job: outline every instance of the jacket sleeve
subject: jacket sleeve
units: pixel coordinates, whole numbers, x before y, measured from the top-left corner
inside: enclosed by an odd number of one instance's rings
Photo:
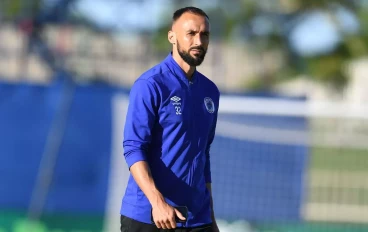
[[[217,124],[218,110],[216,110],[215,113],[214,119],[212,124],[208,139],[206,150],[205,152],[206,156],[206,160],[204,172],[205,180],[206,183],[210,183],[212,182],[211,175],[211,171],[210,152],[210,148],[215,136],[216,126]],[[217,107],[219,105],[218,101],[217,103]]]
[[[124,156],[129,168],[135,163],[139,161],[145,161],[150,144],[152,135],[152,129],[157,116],[158,96],[152,83],[146,80],[137,80],[132,87],[129,96],[129,101],[124,130],[124,142],[123,140]]]

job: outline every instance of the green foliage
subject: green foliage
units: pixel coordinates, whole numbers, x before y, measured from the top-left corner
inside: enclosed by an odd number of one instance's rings
[[[360,36],[354,35],[356,36],[349,36],[345,38],[344,45],[349,52],[349,54],[348,56],[352,58],[358,58],[364,56],[368,54],[368,37],[365,35]]]
[[[349,74],[347,73],[345,68],[347,64],[350,61],[367,55],[368,47],[367,39],[363,36],[357,35],[353,35],[351,36],[346,36],[342,42],[335,50],[328,54],[312,57],[308,59],[304,59],[307,65],[307,74],[313,77],[317,80],[333,86],[339,89],[344,87],[348,83],[349,79]]]
[[[4,19],[8,19],[12,18],[20,12],[22,6],[20,0],[14,0],[12,1],[6,0],[2,2],[0,6],[0,10],[3,15]]]
[[[153,44],[154,44],[153,48],[156,53],[167,53],[171,48],[171,44],[169,43],[167,35],[170,28],[170,25],[168,24],[164,24],[166,25],[162,27],[156,32],[158,33],[153,34],[152,39]]]
[[[40,8],[42,4],[42,0],[4,0],[0,1],[0,15],[2,15],[3,19],[8,20],[14,20],[18,18],[26,16],[27,17],[34,15]]]
[[[344,58],[337,54],[331,54],[329,55],[323,56],[316,58],[307,60],[308,74],[313,77],[317,80],[323,82],[327,84],[331,84],[335,87],[340,88],[344,86],[347,82],[348,78],[343,72],[344,62]]]

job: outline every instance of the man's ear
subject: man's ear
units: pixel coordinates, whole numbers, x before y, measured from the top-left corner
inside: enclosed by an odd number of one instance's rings
[[[170,30],[168,33],[168,39],[171,44],[175,44],[176,42],[176,36],[174,32]]]

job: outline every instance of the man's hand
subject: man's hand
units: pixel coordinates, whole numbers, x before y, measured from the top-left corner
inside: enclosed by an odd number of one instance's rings
[[[153,220],[158,228],[167,229],[171,229],[176,228],[175,216],[182,220],[186,220],[185,219],[182,214],[177,210],[171,206],[166,203],[163,196],[158,190],[155,185],[147,162],[145,161],[140,161],[133,164],[130,168],[130,170],[135,180],[148,199],[152,206],[152,212]]]
[[[172,229],[176,228],[176,223],[175,216],[182,220],[185,220],[184,216],[176,209],[173,207],[169,205],[164,201],[159,202],[159,203],[152,207],[152,213],[153,219],[157,227],[157,228],[168,229]]]

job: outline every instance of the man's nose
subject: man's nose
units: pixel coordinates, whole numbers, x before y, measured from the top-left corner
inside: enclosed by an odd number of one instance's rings
[[[195,46],[201,46],[203,43],[203,39],[201,35],[199,34],[201,33],[197,33],[195,37],[195,41],[193,42],[195,42]]]

